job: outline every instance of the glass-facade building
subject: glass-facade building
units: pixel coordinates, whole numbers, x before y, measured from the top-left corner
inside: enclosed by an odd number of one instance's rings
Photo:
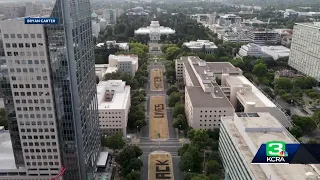
[[[47,25],[46,30],[47,40],[53,91],[55,102],[56,115],[59,133],[60,150],[62,163],[66,169],[64,176],[64,180],[85,180],[93,179],[95,169],[95,165],[100,151],[100,140],[96,88],[95,80],[94,57],[94,49],[92,33],[91,16],[90,4],[89,0],[56,0],[51,17],[58,18],[58,24],[54,25]]]

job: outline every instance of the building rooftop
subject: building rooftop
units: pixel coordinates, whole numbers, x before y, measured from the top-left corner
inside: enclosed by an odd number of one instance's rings
[[[286,47],[280,45],[278,46],[261,46],[261,51],[273,57],[275,60],[283,57],[289,57],[290,53],[290,49]]]
[[[97,162],[97,167],[105,167],[106,165],[109,153],[107,152],[102,152],[104,151],[100,152],[100,154],[99,158]]]
[[[208,107],[212,108],[223,107],[232,107],[231,103],[230,103],[221,90],[218,86],[214,87],[214,92],[204,92],[202,88],[200,87],[196,87],[188,86],[187,85],[186,90],[190,96],[189,96],[193,107],[195,107],[199,108],[199,107],[203,108]]]
[[[231,76],[227,76],[226,79],[226,84],[229,86],[238,86],[246,88],[247,90],[242,93],[244,94],[238,93],[239,98],[245,103],[255,103],[255,106],[258,107],[276,107],[276,105],[270,100],[258,89],[245,77],[242,75],[233,75]]]
[[[222,18],[237,18],[241,19],[241,17],[234,14],[226,14],[219,17]]]
[[[202,60],[198,57],[182,57],[179,61],[183,61],[193,86],[186,86],[186,91],[188,92],[191,102],[194,107],[233,107],[222,91],[219,86],[215,81],[215,79],[211,79],[216,77],[207,74],[204,72],[220,73],[229,69],[238,70],[242,71],[238,68],[236,68],[229,63],[207,63]],[[205,92],[203,88],[212,90]],[[210,81],[210,83],[203,83],[203,81]],[[202,63],[200,67],[199,63]]]
[[[108,47],[111,45],[118,45],[120,49],[124,50],[128,50],[129,48],[129,43],[118,43],[115,41],[107,41],[104,43],[98,43],[96,46],[100,48],[101,47],[105,45],[106,43]]]
[[[130,97],[130,86],[126,86],[125,82],[121,80],[109,80],[107,81],[100,81],[97,87],[98,110],[119,109],[125,109],[128,101]],[[106,100],[107,93],[109,93],[109,92],[113,93],[111,100]]]
[[[184,45],[191,49],[199,49],[203,48],[204,45],[206,49],[216,49],[217,47],[214,43],[209,41],[210,40],[198,40],[196,41],[192,41],[183,43],[183,45]]]
[[[281,141],[288,143],[297,143],[293,136],[279,123],[279,121],[268,113],[256,113],[258,116],[249,117],[249,114],[245,117],[240,117],[244,115],[235,114],[234,119],[227,117],[223,117],[222,116],[223,120],[221,120],[222,125],[226,130],[240,154],[245,161],[246,166],[250,168],[253,175],[255,179],[262,180],[267,180],[270,176],[272,179],[291,180],[301,180],[305,179],[306,173],[311,172],[317,174],[314,170],[310,165],[291,164],[289,165],[283,164],[279,165],[273,164],[265,164],[261,165],[257,164],[251,164],[252,159],[261,145],[262,144],[267,142],[276,140]]]
[[[116,59],[118,62],[125,61],[130,61],[134,64],[138,62],[138,56],[133,54],[131,55],[124,55],[122,54],[118,55],[114,55],[110,54],[109,57],[109,61],[112,57],[112,59]]]
[[[9,131],[3,130],[0,129],[0,168],[1,170],[8,169],[17,169],[16,165],[15,164],[14,154],[13,151],[12,144]]]

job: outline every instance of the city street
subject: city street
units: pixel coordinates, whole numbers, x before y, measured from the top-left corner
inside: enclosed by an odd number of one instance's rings
[[[164,151],[170,153],[172,159],[173,177],[170,179],[179,180],[183,180],[183,173],[180,171],[179,166],[180,157],[179,157],[177,152],[179,148],[182,144],[179,140],[176,131],[172,126],[173,120],[172,115],[172,111],[170,108],[166,108],[169,135],[169,139],[165,140],[151,140],[149,129],[149,121],[151,120],[150,115],[150,96],[163,96],[165,100],[165,104],[168,104],[168,97],[166,94],[168,87],[164,74],[165,70],[165,66],[160,63],[154,63],[152,61],[148,67],[149,76],[148,78],[149,80],[146,86],[147,100],[145,104],[146,108],[146,115],[148,124],[141,129],[141,132],[139,132],[139,142],[135,143],[143,150],[143,154],[141,158],[143,162],[143,166],[141,170],[141,180],[148,180],[149,162],[149,157],[150,153],[157,151]],[[151,91],[150,88],[150,74],[152,69],[162,69],[163,90]]]

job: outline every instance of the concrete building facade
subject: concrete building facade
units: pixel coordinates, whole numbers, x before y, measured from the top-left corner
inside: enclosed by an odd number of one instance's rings
[[[291,44],[291,50],[288,64],[295,69],[304,74],[308,76],[314,77],[318,81],[320,81],[320,50],[319,52],[320,46],[319,42],[320,40],[320,22],[316,23],[297,23],[294,27],[294,31]]]
[[[272,180],[313,179],[317,179],[319,175],[312,165],[294,164],[252,164],[251,162],[261,145],[269,141],[282,141],[288,143],[299,143],[276,118],[269,113],[263,113],[259,112],[257,113],[254,112],[250,113],[235,113],[234,117],[223,117],[221,122],[219,142],[219,149],[222,159],[223,166],[225,170],[225,180]]]
[[[183,43],[184,47],[185,46],[192,50],[190,51],[197,52],[202,52],[206,54],[214,54],[214,51],[218,48],[214,43],[209,41],[210,40],[198,40],[196,41],[192,41]]]
[[[243,31],[242,33],[246,35],[251,41],[253,43],[260,45],[265,45],[266,43],[270,43],[275,44],[279,42],[280,42],[281,39],[279,33],[271,30],[264,31],[266,30],[261,31],[257,30],[249,30],[247,31]]]
[[[101,81],[97,86],[98,105],[99,115],[100,130],[102,135],[111,135],[116,133],[120,133],[126,136],[127,123],[128,119],[128,115],[131,104],[130,93],[130,86],[126,86],[125,82],[121,80],[111,80],[107,81]]]
[[[115,67],[117,68],[119,72],[123,73],[127,73],[131,75],[132,76],[134,76],[136,71],[138,70],[138,56],[136,55],[109,55],[109,67]]]
[[[14,146],[19,146],[19,144],[13,144],[12,153],[14,158],[4,156],[0,156],[0,165],[7,164],[7,166],[0,168],[0,179],[9,179],[36,180],[51,179],[61,175],[63,179],[74,180],[80,180],[93,179],[96,172],[96,164],[100,151],[100,141],[98,107],[95,81],[94,64],[94,49],[91,29],[90,6],[89,1],[82,1],[82,7],[76,6],[81,1],[73,1],[55,0],[52,16],[60,19],[57,25],[35,25],[25,24],[23,18],[1,21],[0,25],[5,52],[13,100],[17,126],[15,129],[10,129],[10,134],[19,132],[22,154],[21,165],[13,161],[19,152]],[[0,146],[0,150],[9,147],[5,143],[6,147]],[[72,33],[78,31],[81,27],[82,33]],[[78,14],[76,18],[71,14]],[[75,44],[82,44],[78,46],[75,48]],[[14,123],[10,120],[9,124]]]
[[[216,82],[216,67],[221,67],[221,63],[213,64],[207,63],[197,57],[182,57],[181,59],[176,61],[176,65],[178,65],[177,69],[183,69],[183,75],[182,75],[185,85],[185,111],[188,122],[190,126],[196,129],[210,129],[219,128],[221,119],[220,117],[233,116],[234,109],[228,99],[222,91]],[[226,64],[226,69],[228,66]],[[233,67],[229,66],[231,68]]]
[[[220,117],[233,116],[233,112],[243,112],[247,113],[252,112],[268,112],[278,119],[285,127],[291,127],[291,122],[290,118],[280,106],[271,100],[250,82],[247,78],[242,75],[242,70],[233,66],[233,65],[228,62],[206,62],[197,57],[182,57],[176,61],[176,72],[177,80],[183,81],[185,85],[185,110],[190,127],[204,129],[209,126],[203,127],[206,121],[204,120],[218,121]],[[217,79],[221,81],[221,85],[217,83]],[[218,126],[213,125],[213,128]]]

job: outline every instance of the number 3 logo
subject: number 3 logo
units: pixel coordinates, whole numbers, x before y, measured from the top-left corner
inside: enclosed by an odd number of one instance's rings
[[[267,156],[279,156],[279,154],[281,151],[285,151],[285,143],[283,142],[270,142],[266,143],[266,152]]]

